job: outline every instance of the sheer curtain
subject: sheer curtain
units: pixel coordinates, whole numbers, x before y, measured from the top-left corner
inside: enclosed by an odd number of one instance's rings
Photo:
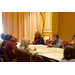
[[[19,43],[22,39],[22,38],[27,37],[29,37],[31,43],[34,39],[34,34],[36,31],[40,31],[42,33],[44,22],[43,18],[44,20],[44,13],[42,12],[2,12],[2,20],[3,30],[5,34],[11,34],[15,36],[18,40]]]
[[[0,13],[0,34],[3,33],[2,21],[2,13]]]

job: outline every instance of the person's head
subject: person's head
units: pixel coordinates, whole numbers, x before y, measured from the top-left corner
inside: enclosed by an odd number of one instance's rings
[[[41,36],[41,33],[39,31],[35,31],[37,32],[33,35],[35,35],[35,37],[39,38],[37,37]]]
[[[72,40],[75,38],[75,36],[74,34]]]
[[[73,59],[75,58],[75,50],[73,46],[69,45],[65,47],[64,52],[64,59],[68,60]]]
[[[56,42],[59,38],[58,34],[54,34],[53,37]]]
[[[9,36],[9,34],[5,35],[5,36],[4,40],[8,40]]]
[[[5,38],[5,34],[3,32],[1,35],[2,40],[3,39]]]
[[[9,35],[8,40],[15,42],[15,37],[13,35]]]
[[[22,39],[20,45],[20,47],[24,47],[25,48],[29,46],[29,42],[30,42],[29,38],[26,37]]]

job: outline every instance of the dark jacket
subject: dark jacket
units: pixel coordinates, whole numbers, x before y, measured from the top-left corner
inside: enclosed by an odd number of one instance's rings
[[[44,44],[45,46],[44,40],[42,36],[39,36],[38,38],[38,42],[34,43],[37,44]],[[35,36],[34,40],[34,42],[36,38]]]

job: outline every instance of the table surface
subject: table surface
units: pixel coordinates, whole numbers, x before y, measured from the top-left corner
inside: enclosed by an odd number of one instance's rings
[[[60,60],[63,56],[63,49],[61,48],[48,47],[45,45],[29,45],[29,46],[33,51],[35,47],[36,49],[37,50],[32,52],[37,53],[39,54],[37,55],[41,55],[46,57],[51,58],[58,60]],[[19,42],[17,46],[18,48],[19,46]]]

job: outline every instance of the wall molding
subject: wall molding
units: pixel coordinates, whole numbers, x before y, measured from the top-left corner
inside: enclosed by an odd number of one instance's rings
[[[46,43],[46,39],[47,40],[50,38],[52,41],[52,32],[50,28],[44,28],[43,31],[43,36]]]

